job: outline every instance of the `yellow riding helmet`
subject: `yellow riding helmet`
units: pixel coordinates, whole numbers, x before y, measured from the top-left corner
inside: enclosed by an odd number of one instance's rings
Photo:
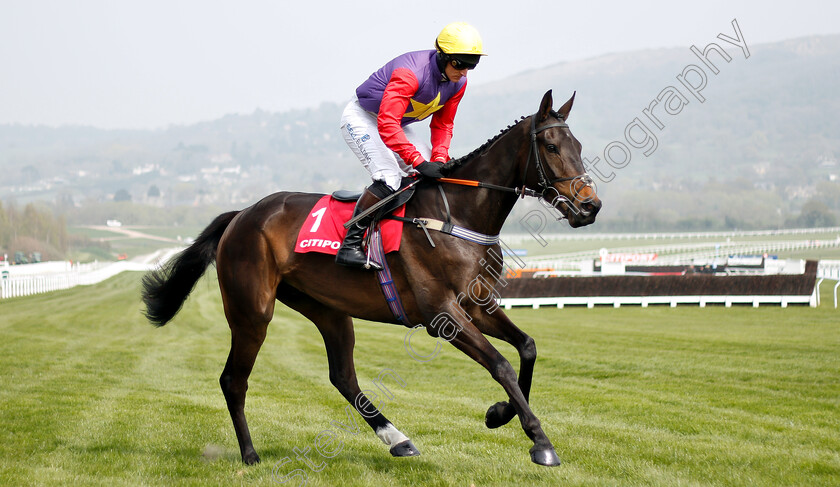
[[[436,48],[441,52],[448,55],[461,54],[484,56],[482,40],[477,30],[470,25],[464,22],[454,22],[445,26],[436,39]]]

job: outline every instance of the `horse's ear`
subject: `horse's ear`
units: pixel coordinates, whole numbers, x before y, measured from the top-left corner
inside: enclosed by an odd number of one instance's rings
[[[570,99],[562,106],[558,112],[565,122],[568,120],[568,116],[572,108],[574,100],[576,94],[576,90]]]
[[[537,113],[537,121],[541,122],[546,120],[550,114],[552,110],[553,101],[552,96],[552,90],[548,90],[545,94],[541,102],[540,107]]]

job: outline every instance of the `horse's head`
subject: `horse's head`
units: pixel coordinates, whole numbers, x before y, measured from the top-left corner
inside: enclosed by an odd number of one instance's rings
[[[574,100],[574,94],[557,112],[552,109],[552,93],[550,89],[543,97],[539,110],[530,118],[530,147],[526,163],[524,184],[541,192],[544,199],[567,219],[572,227],[579,227],[593,223],[602,204],[596,193],[593,181],[585,172],[581,156],[581,145],[571,132],[566,122]]]

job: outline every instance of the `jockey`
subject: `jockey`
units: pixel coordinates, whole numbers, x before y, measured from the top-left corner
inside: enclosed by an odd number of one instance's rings
[[[450,158],[448,154],[455,114],[466,89],[468,70],[475,68],[483,54],[482,41],[476,29],[462,21],[445,26],[436,39],[434,50],[415,51],[401,55],[384,65],[356,89],[356,95],[346,107],[341,118],[341,132],[347,143],[372,177],[374,183],[366,188],[355,206],[354,217],[397,190],[403,177],[418,174],[432,178],[443,177],[442,166]],[[338,264],[363,268],[368,261],[361,247],[364,233],[371,220],[372,216],[363,219],[349,229],[335,260]],[[431,146],[420,138],[410,125],[430,116]],[[375,269],[381,269],[379,263],[371,261],[370,265]]]

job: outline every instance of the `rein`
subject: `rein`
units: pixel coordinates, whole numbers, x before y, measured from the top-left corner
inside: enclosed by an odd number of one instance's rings
[[[443,177],[445,178],[438,178],[437,181],[444,183],[475,187],[484,188],[514,193],[521,196],[540,197],[542,193],[528,188],[517,188],[496,185],[473,180],[449,178]]]

